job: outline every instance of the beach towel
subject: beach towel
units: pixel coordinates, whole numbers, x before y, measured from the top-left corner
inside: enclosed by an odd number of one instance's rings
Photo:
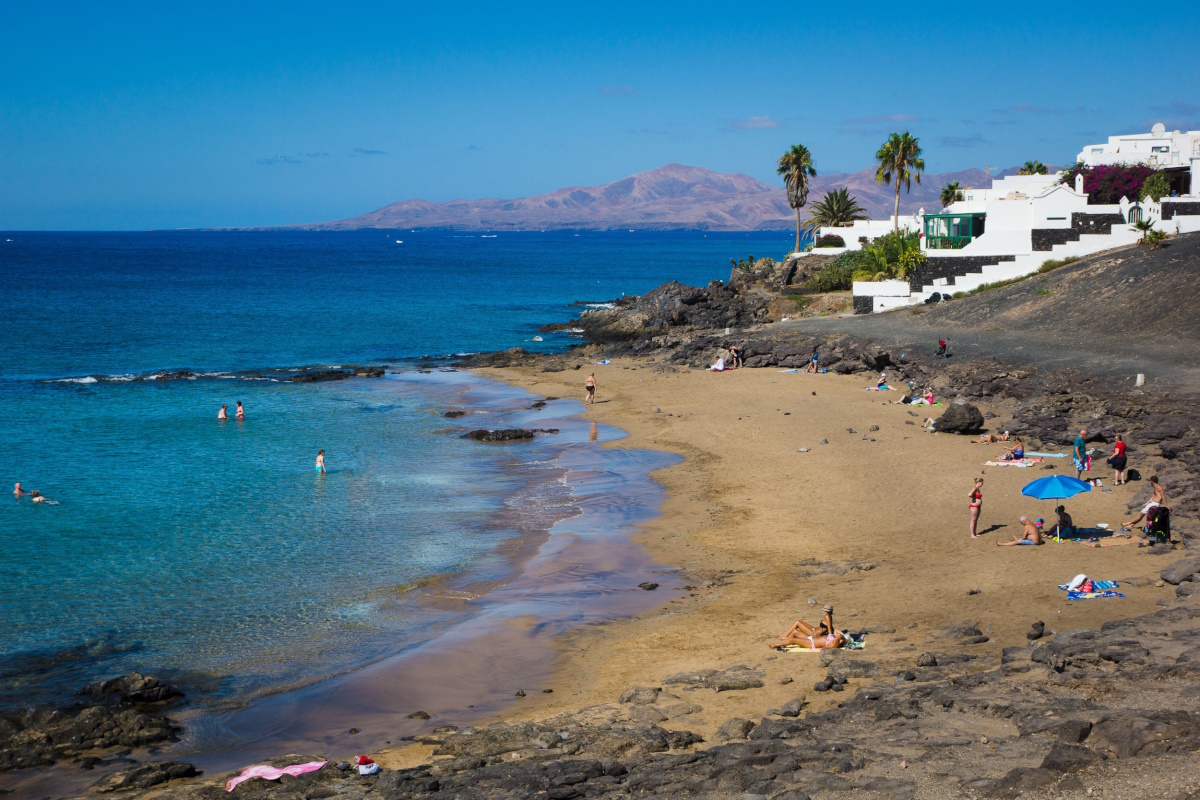
[[[1061,453],[1054,453],[1034,452],[1027,452],[1027,456],[1035,456],[1045,458],[1063,458],[1067,457],[1067,454]]]
[[[296,776],[318,770],[329,762],[322,760],[287,766],[280,768],[261,764],[248,767],[243,770],[241,774],[227,781],[225,787],[227,792],[231,792],[238,784],[253,778],[262,778],[268,780],[277,780],[284,775]]]
[[[603,359],[603,360],[591,362],[595,365],[607,365],[612,363],[610,359]]]
[[[1125,595],[1115,590],[1120,586],[1117,581],[1089,581],[1085,575],[1080,575],[1067,584],[1061,585],[1057,588],[1067,591],[1067,601],[1087,600],[1105,598],[1124,598]]]
[[[1039,458],[1033,459],[1027,458],[1022,460],[1012,461],[991,461],[983,462],[983,466],[995,466],[1006,467],[1004,466],[1028,467],[1038,463],[1042,463],[1043,459]]]

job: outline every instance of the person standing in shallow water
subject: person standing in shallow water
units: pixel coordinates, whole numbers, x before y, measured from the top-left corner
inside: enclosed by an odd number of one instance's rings
[[[970,538],[979,538],[977,532],[977,526],[982,506],[982,499],[981,488],[984,482],[984,478],[976,478],[974,488],[968,496],[969,500],[970,526],[969,524]]]
[[[244,419],[244,411],[243,406],[241,401],[236,401],[236,409],[235,418],[240,421]]]
[[[316,473],[321,474],[327,473],[325,462],[325,452],[322,448],[318,453],[316,458],[315,467]]]
[[[585,396],[584,403],[585,407],[590,404],[594,403],[597,384],[593,373],[590,373],[585,382]]]
[[[219,410],[217,417],[218,421],[227,421],[227,404],[223,404]]]

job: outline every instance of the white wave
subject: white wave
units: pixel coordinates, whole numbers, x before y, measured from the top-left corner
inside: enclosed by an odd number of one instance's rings
[[[610,302],[608,303],[591,303],[585,304],[587,308],[604,309],[610,309],[615,308],[615,304]]]
[[[81,378],[65,378],[56,380],[55,382],[60,382],[84,384],[93,384],[98,382],[97,378],[90,376],[86,376]]]
[[[106,376],[105,380],[113,382],[129,382],[136,379],[135,374],[128,374],[112,375]]]
[[[569,333],[578,334],[585,333],[585,330],[580,328],[573,328],[568,330]]]

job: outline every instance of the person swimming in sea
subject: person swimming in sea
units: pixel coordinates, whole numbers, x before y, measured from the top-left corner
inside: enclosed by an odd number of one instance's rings
[[[325,464],[325,452],[322,448],[317,455],[315,465],[315,471],[319,474],[328,473]]]
[[[244,419],[244,411],[243,406],[241,401],[236,401],[236,409],[235,418],[240,421]]]
[[[219,409],[217,417],[218,421],[227,421],[227,404],[223,404]]]
[[[58,503],[48,500],[48,499],[40,494],[39,490],[33,490],[31,494],[31,499],[33,503],[45,503],[55,505]]]
[[[19,499],[21,497],[29,493],[22,489],[22,486],[20,482],[16,482],[14,486],[14,497]]]

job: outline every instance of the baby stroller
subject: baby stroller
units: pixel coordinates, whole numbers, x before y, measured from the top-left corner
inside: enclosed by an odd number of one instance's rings
[[[938,347],[935,353],[935,358],[946,358],[947,352],[947,340],[943,339],[939,339]]]
[[[1149,510],[1144,528],[1144,532],[1150,544],[1158,544],[1169,543],[1171,539],[1170,516],[1170,508],[1163,506],[1158,506]]]

